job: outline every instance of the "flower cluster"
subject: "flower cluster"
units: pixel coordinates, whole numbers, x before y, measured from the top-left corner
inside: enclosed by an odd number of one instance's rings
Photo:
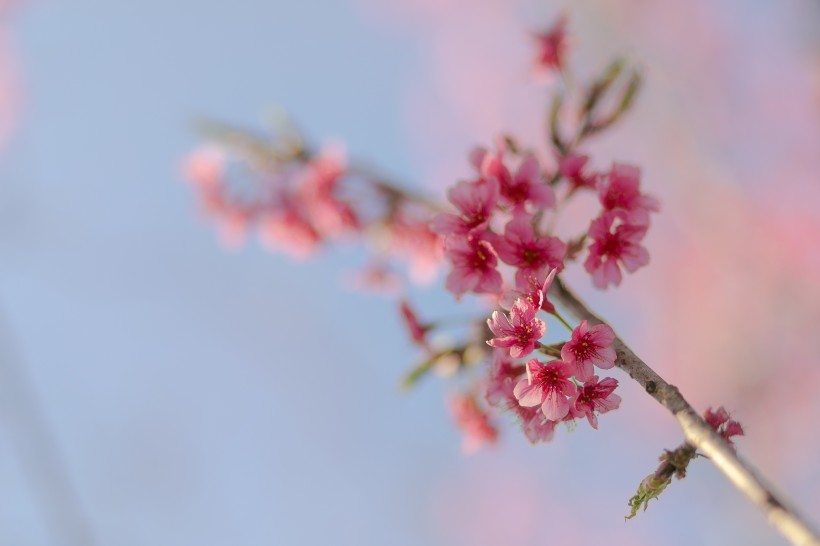
[[[556,95],[546,124],[551,133],[544,149],[523,147],[511,136],[500,136],[492,147],[477,147],[469,154],[470,174],[448,189],[446,207],[420,197],[333,150],[312,151],[290,127],[273,140],[213,124],[207,128],[216,145],[191,155],[184,170],[203,208],[229,243],[237,244],[254,231],[267,247],[306,257],[328,243],[342,238],[366,243],[371,257],[360,282],[396,287],[395,261],[406,261],[411,281],[432,280],[442,265],[449,267],[443,286],[458,300],[475,293],[495,308],[489,319],[469,317],[466,330],[453,337],[446,320],[421,321],[408,300],[401,300],[401,317],[413,344],[423,353],[423,361],[408,373],[403,384],[410,387],[430,371],[474,378],[471,383],[450,401],[451,414],[467,436],[465,446],[471,450],[498,437],[491,413],[500,410],[513,414],[530,442],[550,441],[558,423],[585,419],[597,429],[599,416],[620,406],[616,380],[597,373],[615,366],[614,332],[605,324],[568,324],[548,297],[549,289],[565,269],[580,264],[598,288],[620,285],[624,270],[631,273],[648,263],[649,256],[642,244],[658,202],[640,190],[640,168],[616,161],[606,170],[598,169],[586,148],[588,139],[612,125],[629,108],[639,80],[634,72],[618,90],[624,63],[616,61],[586,87],[564,78],[569,53],[566,17],[561,17],[552,28],[535,36],[535,72],[552,74],[564,89]],[[582,219],[588,228],[572,237],[560,237],[554,229],[568,201],[589,198],[598,204],[596,216]],[[561,343],[543,344],[550,316],[568,328],[570,337]],[[483,363],[490,373],[472,373]]]
[[[184,175],[196,192],[203,212],[216,224],[221,239],[229,246],[238,246],[253,232],[267,248],[282,251],[298,258],[310,256],[325,244],[342,239],[361,239],[371,247],[373,260],[364,270],[369,284],[379,281],[386,285],[395,278],[389,262],[396,259],[407,262],[411,281],[427,282],[435,277],[443,258],[443,240],[429,227],[432,205],[397,186],[383,182],[378,176],[363,169],[350,166],[341,150],[328,149],[312,152],[301,146],[301,140],[285,134],[276,144],[261,144],[249,134],[238,136],[235,131],[217,126],[211,130],[216,133],[218,142],[194,151],[183,164]]]
[[[589,328],[585,321],[572,331],[571,339],[558,346],[543,347],[538,340],[544,335],[546,328],[545,322],[534,316],[541,308],[528,299],[520,298],[514,303],[510,319],[496,311],[487,323],[495,337],[487,342],[499,350],[489,376],[486,397],[490,405],[513,412],[531,442],[551,440],[556,423],[571,422],[584,416],[595,429],[598,425],[597,416],[619,407],[621,398],[613,392],[619,383],[610,377],[600,380],[593,372],[593,367],[610,370],[615,364],[616,355],[611,346],[615,338],[611,328],[602,324]],[[545,353],[559,352],[560,358],[546,362],[533,357],[523,364],[512,359],[528,356],[536,347],[543,348]]]

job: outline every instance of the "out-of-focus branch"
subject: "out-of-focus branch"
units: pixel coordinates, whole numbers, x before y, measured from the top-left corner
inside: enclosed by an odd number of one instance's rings
[[[16,353],[12,337],[9,333],[3,312],[0,310],[0,406],[0,417],[8,427],[19,455],[21,464],[32,489],[32,495],[42,511],[48,530],[55,544],[70,546],[92,546],[97,543],[89,521],[81,506],[66,465],[60,456],[59,447],[43,410],[30,383],[23,363]]]
[[[715,465],[737,488],[763,511],[771,523],[793,544],[801,546],[820,546],[820,537],[802,517],[784,503],[750,465],[738,457],[735,451],[693,408],[685,399],[677,388],[666,381],[633,352],[620,338],[616,337],[613,345],[617,353],[616,365],[642,386],[646,392],[671,412],[683,430],[686,441],[707,456]],[[553,283],[555,300],[578,320],[586,320],[592,325],[606,322],[594,313],[560,280]]]

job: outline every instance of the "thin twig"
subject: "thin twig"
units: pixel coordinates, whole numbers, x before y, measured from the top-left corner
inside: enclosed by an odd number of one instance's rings
[[[800,546],[820,546],[820,537],[802,517],[784,503],[750,465],[739,458],[734,450],[693,408],[683,397],[677,387],[668,383],[633,352],[620,338],[616,337],[613,346],[617,353],[616,365],[642,386],[646,392],[673,414],[683,430],[686,440],[707,456],[715,465],[735,486],[764,512],[769,520],[792,544]],[[606,322],[588,308],[560,279],[556,279],[554,297],[561,305],[578,320],[586,320],[592,325]]]

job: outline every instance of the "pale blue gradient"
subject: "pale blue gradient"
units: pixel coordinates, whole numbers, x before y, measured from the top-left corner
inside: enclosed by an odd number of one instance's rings
[[[673,426],[664,438],[644,438],[626,421],[654,406],[630,384],[621,394],[635,405],[603,419],[600,433],[583,427],[552,445],[530,448],[511,427],[501,448],[465,460],[443,404],[441,383],[429,381],[412,394],[398,393],[398,379],[413,359],[392,302],[340,290],[343,273],[364,261],[359,251],[336,251],[303,265],[251,245],[235,254],[218,247],[210,226],[197,216],[192,196],[177,174],[180,160],[197,142],[190,123],[200,115],[254,126],[271,104],[284,106],[310,135],[343,137],[352,155],[372,157],[406,180],[420,174],[408,155],[399,99],[422,39],[379,32],[344,2],[49,1],[26,5],[15,21],[25,97],[23,120],[1,163],[0,288],[6,339],[14,340],[15,365],[23,368],[55,438],[57,452],[98,545],[451,545],[459,534],[446,530],[447,506],[441,487],[504,504],[501,484],[526,478],[545,526],[529,544],[552,544],[550,502],[586,523],[577,543],[622,536],[626,500],[661,450],[681,440]],[[778,539],[707,464],[699,464],[700,481],[684,481],[628,529],[650,544],[662,535],[666,544],[772,544]],[[62,546],[65,537],[53,538],[15,442],[14,427],[26,421],[20,406],[6,405],[0,446],[0,544]],[[709,493],[741,513],[730,527],[699,503],[710,480]],[[420,295],[427,313],[443,307],[433,295]],[[519,525],[513,513],[504,524]],[[701,529],[684,522],[707,522]]]

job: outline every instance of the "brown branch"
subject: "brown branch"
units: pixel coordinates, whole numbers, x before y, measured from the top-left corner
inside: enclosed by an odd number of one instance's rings
[[[802,546],[820,546],[820,537],[802,517],[784,503],[750,465],[739,458],[735,451],[693,408],[683,397],[677,387],[668,383],[633,352],[617,335],[613,345],[617,353],[616,365],[642,386],[646,392],[671,412],[683,430],[686,440],[707,456],[738,490],[746,496],[764,512],[769,520],[792,544]],[[586,320],[592,325],[606,322],[588,308],[563,282],[556,278],[554,289],[555,299],[578,320]]]

